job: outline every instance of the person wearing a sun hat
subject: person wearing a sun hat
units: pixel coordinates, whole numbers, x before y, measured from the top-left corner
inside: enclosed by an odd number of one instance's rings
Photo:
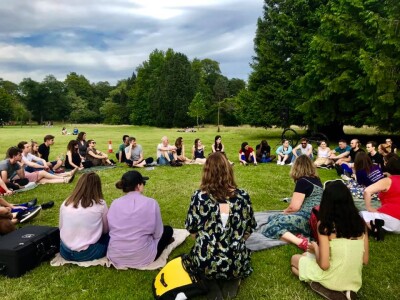
[[[110,239],[107,256],[116,268],[134,268],[143,267],[148,265],[159,257],[164,249],[173,241],[173,231],[172,227],[163,225],[159,206],[156,200],[143,195],[143,193],[146,182],[149,178],[142,176],[138,171],[127,171],[116,184],[117,188],[123,191],[125,195],[113,201],[111,205],[107,216],[110,232]]]

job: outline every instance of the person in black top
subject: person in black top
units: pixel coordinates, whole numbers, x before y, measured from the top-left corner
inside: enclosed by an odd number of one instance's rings
[[[61,167],[63,163],[61,159],[57,158],[57,160],[49,162],[50,146],[54,144],[54,138],[56,138],[52,135],[46,135],[44,138],[44,143],[39,146],[38,151],[40,155],[40,157],[46,161],[48,166],[55,171]]]
[[[274,155],[270,155],[271,148],[266,140],[262,140],[260,144],[256,146],[256,158],[257,162],[262,163],[270,162],[274,160],[276,156]]]
[[[383,158],[383,156],[375,150],[377,145],[375,141],[368,141],[366,145],[366,149],[368,153],[368,155],[371,159],[374,164],[376,164],[382,169],[384,165]]]

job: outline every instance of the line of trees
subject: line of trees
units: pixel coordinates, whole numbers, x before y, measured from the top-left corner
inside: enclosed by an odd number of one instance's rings
[[[247,83],[240,79],[229,79],[221,74],[218,62],[208,59],[190,61],[184,54],[175,52],[170,48],[166,51],[154,50],[129,78],[119,81],[115,87],[106,82],[91,83],[82,75],[70,73],[62,83],[49,74],[40,84],[27,77],[19,85],[0,79],[0,115],[4,121],[11,120],[22,121],[32,119],[40,123],[46,120],[60,120],[76,122],[102,122],[112,124],[130,124],[166,127],[187,127],[201,122],[228,125],[248,124],[256,126],[288,126],[292,124],[306,126],[311,130],[341,136],[345,125],[361,126],[368,125],[395,133],[400,132],[400,0],[287,0],[264,0],[263,17],[258,19],[254,43],[255,55],[251,64],[252,70]]]
[[[253,71],[249,77],[248,88],[240,93],[240,102],[249,104],[243,107],[243,122],[259,126],[279,125],[283,126],[293,124],[308,125],[311,129],[339,135],[343,134],[343,124],[356,126],[369,125],[393,132],[400,131],[400,48],[400,1],[393,0],[264,0],[263,17],[258,20],[256,36],[254,41],[256,54],[252,63]]]
[[[221,124],[230,125],[237,125],[240,121],[236,116],[238,107],[233,99],[245,86],[245,82],[240,79],[229,79],[222,75],[218,62],[208,59],[189,61],[185,54],[174,52],[171,48],[165,52],[156,49],[149,55],[149,59],[139,66],[130,78],[120,80],[114,87],[107,82],[92,83],[82,75],[78,75],[74,72],[68,74],[63,82],[58,80],[52,75],[46,76],[41,83],[25,77],[18,85],[0,78],[0,116],[4,122],[12,120],[23,123],[29,120],[35,121],[40,124],[46,121],[68,121],[76,123],[97,123],[146,125],[162,127],[187,127],[199,122],[216,123],[219,111]],[[202,110],[193,109],[200,104]]]

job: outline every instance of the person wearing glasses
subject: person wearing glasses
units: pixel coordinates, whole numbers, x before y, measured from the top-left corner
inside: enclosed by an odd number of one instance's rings
[[[107,217],[109,228],[110,241],[108,247],[107,256],[117,269],[124,268],[134,268],[145,267],[157,259],[168,245],[174,241],[172,227],[163,225],[159,204],[156,200],[143,195],[144,190],[148,177],[143,177],[138,171],[127,171],[116,184],[116,189],[122,189],[125,195],[113,201],[109,209]]]
[[[93,140],[88,140],[87,144],[86,157],[86,161],[91,161],[93,165],[93,166],[97,166],[104,165],[102,166],[112,165],[116,165],[108,159],[108,155],[100,151],[99,151],[95,148],[96,144],[97,143]]]
[[[293,147],[292,154],[293,154],[292,157],[290,165],[294,164],[293,163],[299,155],[305,155],[313,159],[313,148],[311,144],[309,144],[306,138],[302,138],[301,141],[301,143],[294,148]]]

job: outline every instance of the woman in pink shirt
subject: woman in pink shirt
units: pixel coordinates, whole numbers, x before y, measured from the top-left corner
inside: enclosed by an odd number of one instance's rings
[[[143,267],[148,265],[159,257],[164,249],[173,241],[173,229],[169,226],[163,226],[160,209],[156,200],[147,197],[143,195],[144,187],[149,177],[143,177],[138,171],[128,171],[122,176],[121,180],[116,183],[116,187],[127,194],[113,201],[107,216],[110,230],[110,241],[107,253],[107,256],[116,268],[134,268]]]
[[[82,174],[73,192],[63,203],[60,208],[60,215],[59,224],[61,241],[60,248],[60,254],[64,259],[74,261],[88,261],[101,258],[106,255],[109,240],[107,216],[108,208],[106,203],[103,199],[100,177],[94,172]]]

